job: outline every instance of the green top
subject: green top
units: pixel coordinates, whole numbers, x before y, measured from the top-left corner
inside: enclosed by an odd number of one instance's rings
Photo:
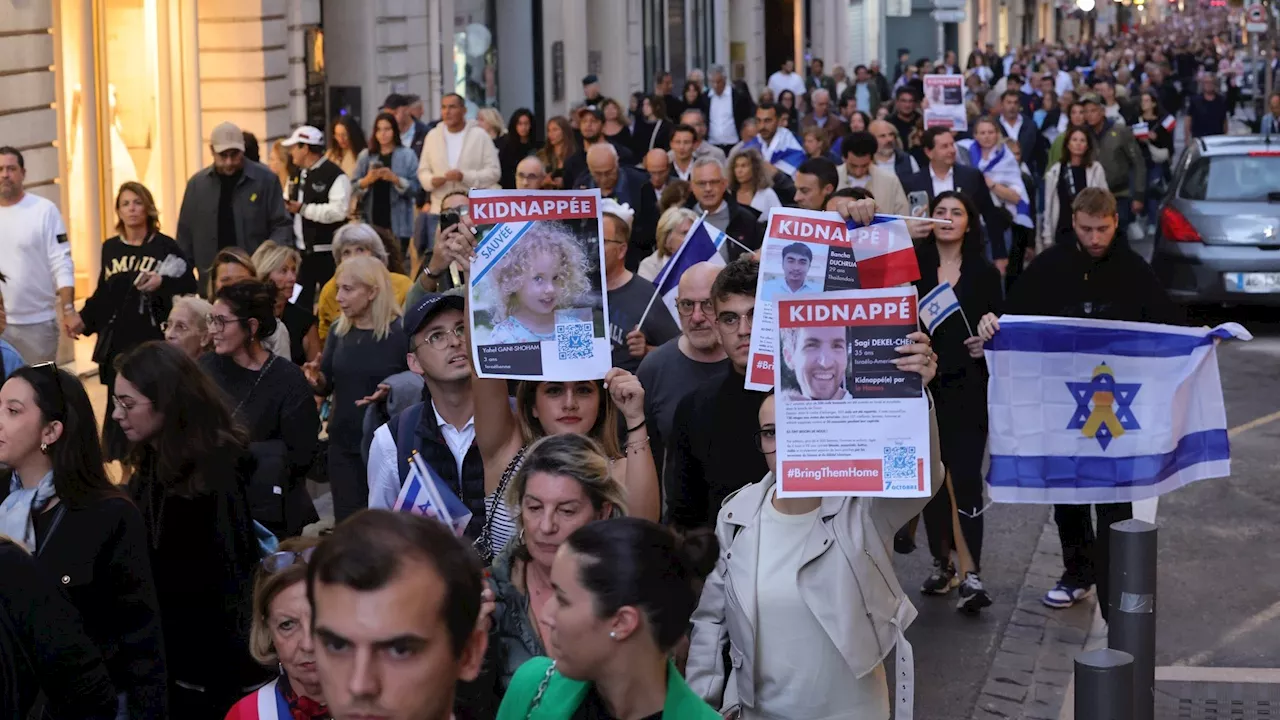
[[[569,720],[582,703],[590,687],[589,683],[566,678],[558,672],[553,673],[536,708],[530,708],[552,662],[548,657],[535,657],[522,665],[513,678],[500,707],[497,720]],[[720,714],[692,692],[671,662],[668,662],[668,688],[662,716],[663,720],[721,720]]]

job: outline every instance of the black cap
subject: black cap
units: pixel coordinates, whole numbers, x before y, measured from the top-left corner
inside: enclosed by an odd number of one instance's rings
[[[585,105],[576,111],[575,115],[580,117],[584,113],[589,113],[595,116],[599,120],[603,122],[604,120],[604,116],[601,109],[595,105]]]
[[[582,78],[582,83],[584,86],[598,83],[598,79],[597,75],[593,74],[589,74]]]
[[[463,311],[465,306],[464,298],[460,295],[447,293],[427,293],[416,304],[407,311],[404,320],[404,328],[412,343],[412,336],[422,329],[435,315],[444,310],[451,309]]]

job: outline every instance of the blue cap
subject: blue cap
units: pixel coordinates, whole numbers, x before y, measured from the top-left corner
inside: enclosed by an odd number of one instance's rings
[[[463,311],[466,303],[461,295],[447,293],[427,293],[417,303],[406,312],[404,320],[404,328],[412,346],[412,337],[437,314],[443,310],[452,309]]]

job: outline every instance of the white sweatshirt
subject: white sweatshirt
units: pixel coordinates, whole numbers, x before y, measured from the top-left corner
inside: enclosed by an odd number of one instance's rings
[[[16,325],[47,323],[56,319],[57,289],[74,286],[74,270],[67,230],[57,207],[51,201],[27,192],[19,202],[11,206],[0,206],[0,271],[8,280],[0,286],[4,299],[8,323]]]

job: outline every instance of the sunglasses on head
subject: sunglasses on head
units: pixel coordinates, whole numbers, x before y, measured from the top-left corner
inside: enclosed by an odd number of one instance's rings
[[[279,551],[266,556],[260,562],[265,571],[272,575],[296,564],[306,564],[310,559],[316,547],[310,547],[300,551]]]

